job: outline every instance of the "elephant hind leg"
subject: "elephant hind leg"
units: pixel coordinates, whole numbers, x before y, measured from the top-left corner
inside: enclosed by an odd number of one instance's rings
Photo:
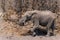
[[[55,23],[55,19],[52,23],[51,28],[51,32],[52,30],[51,35],[54,35]]]
[[[49,21],[47,25],[47,36],[51,35],[50,34],[50,28],[53,22],[53,19],[49,19]]]

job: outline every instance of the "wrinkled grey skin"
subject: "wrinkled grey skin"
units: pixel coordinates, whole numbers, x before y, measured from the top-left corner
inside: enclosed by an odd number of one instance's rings
[[[22,24],[23,25],[30,20],[33,22],[33,28],[31,30],[33,33],[33,35],[37,34],[34,32],[35,28],[40,28],[40,26],[39,25],[48,27],[47,28],[47,36],[51,35],[50,34],[50,29],[51,29],[53,34],[54,34],[55,22],[56,17],[57,17],[55,13],[53,13],[50,11],[41,11],[35,10],[33,11],[27,11],[23,17],[19,20],[20,26]]]

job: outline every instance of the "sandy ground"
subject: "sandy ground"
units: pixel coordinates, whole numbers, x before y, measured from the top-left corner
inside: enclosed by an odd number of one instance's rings
[[[5,22],[1,17],[0,19],[0,40],[60,40],[60,35],[58,34],[55,36],[48,36],[50,37],[44,36],[38,36],[32,37],[31,35],[29,36],[20,36],[20,33],[23,33],[27,32],[26,28],[24,28],[21,30],[18,25],[18,28],[17,26],[12,24],[11,22],[9,25],[9,22]],[[18,30],[17,31],[17,29],[18,29]],[[20,30],[20,31],[19,32],[19,30]],[[24,32],[22,32],[22,31],[23,31]]]
[[[23,36],[19,37],[9,36],[10,37],[4,36],[0,36],[0,40],[60,40],[60,36],[58,35],[49,37],[45,36],[38,36],[34,37],[30,36]]]
[[[5,28],[2,26],[5,26],[1,23],[5,23],[3,22],[5,21],[1,20],[0,21],[1,26],[0,24],[0,40],[60,40],[60,35],[52,36],[49,37],[45,36],[34,36],[36,37],[28,36],[16,36],[16,34],[13,36],[12,37],[10,33],[8,33],[6,34],[4,30],[3,32],[1,29],[1,28]],[[2,32],[1,34],[1,30]],[[10,35],[7,35],[8,34]],[[2,37],[2,35],[3,35],[3,36]]]

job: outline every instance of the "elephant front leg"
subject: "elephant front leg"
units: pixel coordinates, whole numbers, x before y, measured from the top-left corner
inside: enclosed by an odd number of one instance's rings
[[[31,28],[32,35],[35,36],[36,34],[36,32],[34,32],[35,29],[39,27],[39,20],[37,19],[33,19],[33,28]]]
[[[31,27],[32,36],[36,36],[36,34],[34,30],[35,30],[35,29],[34,25],[32,29]]]
[[[54,19],[50,19],[47,25],[47,35],[45,36],[50,36],[50,28],[52,24],[53,20]]]

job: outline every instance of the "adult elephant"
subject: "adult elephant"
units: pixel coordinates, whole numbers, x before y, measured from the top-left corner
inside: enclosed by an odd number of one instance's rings
[[[35,28],[40,28],[40,26],[39,25],[48,27],[47,28],[47,36],[51,35],[50,34],[50,28],[52,30],[52,34],[54,34],[55,25],[55,21],[56,17],[57,17],[55,13],[51,13],[53,12],[47,10],[45,11],[41,11],[35,10],[33,11],[29,11],[25,12],[24,16],[19,20],[19,24],[22,26],[23,25],[27,22],[31,20],[33,23],[33,28],[31,30],[33,33],[33,35],[36,35],[35,31],[34,33]]]

